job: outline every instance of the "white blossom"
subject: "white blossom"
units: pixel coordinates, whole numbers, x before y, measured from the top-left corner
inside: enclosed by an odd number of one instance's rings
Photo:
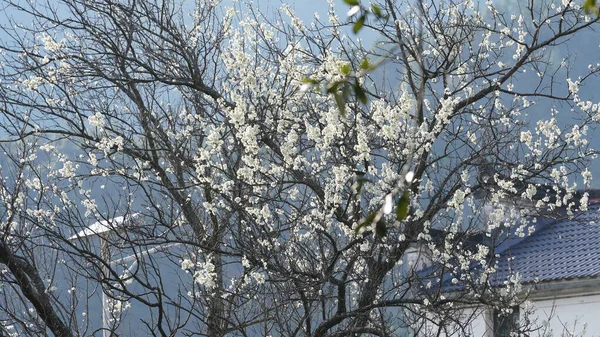
[[[105,118],[100,112],[96,112],[95,114],[88,117],[88,120],[91,125],[99,128],[103,127],[105,123]]]
[[[592,178],[592,174],[587,167],[582,173],[583,180],[583,184],[586,186],[589,186],[591,182]]]
[[[64,160],[62,164],[63,164],[62,168],[58,170],[62,177],[67,178],[71,178],[75,176],[76,171],[75,164],[72,162],[68,160]]]

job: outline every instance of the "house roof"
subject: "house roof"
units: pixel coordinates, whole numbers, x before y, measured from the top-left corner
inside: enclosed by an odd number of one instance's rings
[[[516,234],[516,227],[511,229],[508,237],[504,237],[500,242],[484,235],[472,236],[467,240],[474,240],[478,243],[493,247],[490,257],[496,255],[496,272],[490,275],[491,285],[501,285],[513,275],[519,274],[521,283],[560,281],[587,278],[600,277],[600,204],[589,205],[588,211],[580,212],[570,219],[556,219],[541,217],[536,218],[535,229],[530,235],[520,236]],[[455,284],[450,281],[458,275],[446,270],[435,264],[416,272],[424,280],[429,280],[439,284],[446,291],[462,290],[465,285],[460,282]],[[479,273],[481,266],[478,262],[472,261],[470,269],[475,274]]]
[[[499,246],[495,253],[500,254],[495,277],[497,281],[504,281],[512,274],[518,273],[522,283],[551,281],[600,276],[600,205],[591,205],[587,211],[579,213],[571,219],[556,220],[544,219],[539,219],[534,232],[530,235],[520,239],[509,239],[504,246]]]
[[[121,216],[106,220],[99,221],[92,224],[75,234],[68,238],[72,240],[88,237],[98,236],[111,231],[115,231],[124,230],[126,226],[134,221],[140,217],[140,213],[133,213],[125,216]]]

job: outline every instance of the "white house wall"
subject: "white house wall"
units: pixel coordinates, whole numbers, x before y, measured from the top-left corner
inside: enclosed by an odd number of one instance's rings
[[[540,322],[544,320],[549,321],[547,332],[549,336],[580,336],[593,337],[600,336],[600,295],[591,295],[589,296],[582,296],[563,298],[540,300],[534,302],[535,312]]]
[[[587,296],[581,296],[539,300],[531,299],[535,313],[529,317],[532,324],[541,328],[537,331],[532,333],[530,336],[559,337],[573,337],[577,336],[594,337],[600,337],[600,295],[591,295]],[[478,315],[472,323],[472,328],[473,336],[493,337],[491,326],[493,321],[490,310]],[[523,320],[524,308],[521,308],[521,318]],[[473,309],[466,309],[471,313]]]
[[[532,326],[540,328],[528,335],[531,337],[577,337],[581,336],[590,337],[600,337],[600,294],[595,295],[575,296],[550,299],[530,299],[533,306],[533,314],[528,317]],[[468,333],[470,337],[493,337],[492,328],[493,321],[491,310],[467,308],[463,312],[464,317],[471,317],[477,311]],[[420,332],[422,336],[437,335],[438,327],[431,323],[436,321],[434,317],[429,318],[426,328]],[[524,319],[525,308],[521,307],[520,312],[520,318]]]

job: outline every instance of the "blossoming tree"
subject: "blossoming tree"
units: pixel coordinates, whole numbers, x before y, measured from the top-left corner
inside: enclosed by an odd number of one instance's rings
[[[531,228],[517,208],[511,212],[499,207],[484,220],[477,191],[488,190],[487,200],[493,204],[514,195],[535,205],[521,212],[547,212],[567,207],[570,215],[587,206],[576,191],[592,179],[587,167],[595,155],[586,137],[600,116],[599,105],[579,95],[579,87],[596,79],[597,65],[574,74],[572,58],[556,58],[558,47],[597,23],[574,1],[528,1],[510,13],[488,1],[383,1],[375,6],[352,2],[351,17],[338,18],[334,6],[305,23],[285,4],[275,16],[237,2],[230,9],[211,1],[108,1],[63,0],[56,3],[2,2],[15,16],[3,25],[0,101],[2,148],[7,159],[2,163],[0,243],[1,283],[6,295],[0,301],[0,334],[71,336],[121,332],[154,335],[254,336],[259,335],[305,336],[396,335],[411,330],[419,334],[434,333],[425,322],[433,318],[447,334],[464,332],[472,318],[459,314],[464,305],[490,303],[512,305],[519,300],[513,282],[510,291],[490,291],[494,247],[471,240],[477,235],[522,226],[522,236]],[[463,285],[449,295],[440,282],[412,271],[420,262],[408,254],[415,247],[425,247],[432,263],[454,276],[450,283]],[[98,238],[73,236],[89,224],[136,212],[141,220],[112,229]],[[110,325],[100,327],[97,291],[109,296]],[[349,31],[358,25],[376,31],[378,43],[365,45]],[[554,186],[552,197],[534,199],[543,186]],[[473,262],[483,265],[477,276],[469,272]],[[110,255],[99,253],[103,243]]]

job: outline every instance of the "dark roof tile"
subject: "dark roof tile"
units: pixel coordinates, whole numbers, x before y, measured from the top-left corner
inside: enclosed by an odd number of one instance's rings
[[[576,215],[573,219],[559,220],[539,219],[536,225],[536,231],[525,238],[508,240],[495,251],[501,255],[498,262],[496,280],[505,280],[511,272],[520,274],[522,282],[548,281],[595,276],[600,276],[600,205],[590,206],[589,210]]]

